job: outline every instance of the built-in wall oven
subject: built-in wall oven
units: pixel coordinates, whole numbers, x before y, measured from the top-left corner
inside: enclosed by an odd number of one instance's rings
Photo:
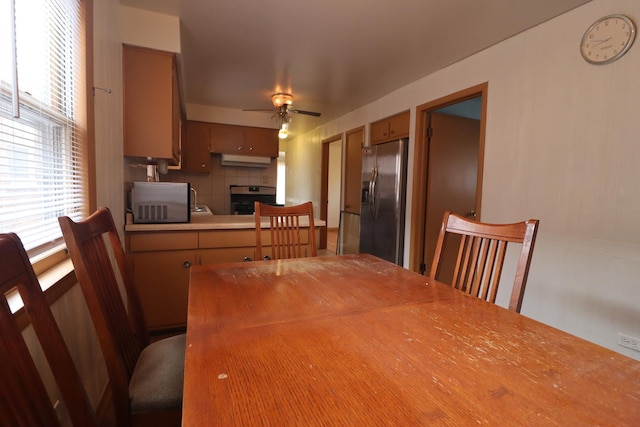
[[[230,185],[230,214],[239,215],[249,215],[254,213],[254,202],[256,201],[271,205],[276,205],[276,188],[268,186],[256,186]]]

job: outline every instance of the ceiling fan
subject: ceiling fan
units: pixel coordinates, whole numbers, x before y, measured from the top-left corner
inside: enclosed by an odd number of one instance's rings
[[[279,92],[272,95],[271,99],[275,110],[273,117],[273,119],[279,123],[281,127],[279,134],[279,137],[283,139],[288,136],[288,126],[292,119],[291,113],[307,115],[317,117],[321,116],[321,113],[296,109],[292,108],[293,96],[288,93]],[[274,111],[274,109],[246,109],[242,111]]]

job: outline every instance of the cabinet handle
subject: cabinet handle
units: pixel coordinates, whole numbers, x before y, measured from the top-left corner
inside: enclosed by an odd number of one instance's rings
[[[201,168],[205,168],[207,166],[205,164],[201,164]]]
[[[253,260],[249,257],[245,256],[244,258],[244,262],[249,262]]]
[[[191,265],[190,261],[184,261],[183,266],[185,268],[190,268],[191,266]]]
[[[253,147],[249,147],[249,151],[253,151],[254,148]]]
[[[243,150],[242,149],[242,146],[238,146],[237,149],[239,151]]]

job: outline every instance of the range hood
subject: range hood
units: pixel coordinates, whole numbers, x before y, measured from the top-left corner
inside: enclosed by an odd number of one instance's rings
[[[271,158],[269,157],[253,156],[241,155],[225,154],[221,154],[221,165],[224,166],[249,167],[257,167],[264,168],[268,167],[271,163]]]

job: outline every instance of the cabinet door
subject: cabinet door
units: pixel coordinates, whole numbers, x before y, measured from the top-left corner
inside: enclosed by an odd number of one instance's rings
[[[371,123],[370,130],[370,141],[372,145],[382,143],[409,136],[410,113],[408,111],[388,118],[386,119]]]
[[[243,127],[238,126],[219,124],[210,124],[211,138],[211,143],[210,150],[215,153],[234,154],[242,154],[244,140]]]
[[[389,122],[390,121],[386,120],[371,123],[370,130],[370,139],[372,145],[378,143],[387,141],[389,137]]]
[[[389,120],[389,135],[390,139],[395,139],[405,137],[409,135],[410,120],[410,116],[409,111],[392,117]]]
[[[177,164],[179,140],[179,114],[175,114],[176,103],[174,92],[177,88],[177,80],[175,75],[173,54],[154,50],[129,46],[123,46],[123,82],[124,136],[123,155],[131,157],[169,159],[173,164]]]
[[[189,267],[196,264],[196,250],[182,250],[178,251],[144,252],[134,253],[132,259],[133,279],[139,292],[149,329],[155,330],[185,326],[187,318],[187,310],[189,275]]]
[[[263,128],[248,127],[244,129],[244,137],[243,154],[256,156],[271,157],[278,157],[279,141],[277,134],[279,132],[275,129]]]
[[[183,142],[182,157],[182,170],[188,172],[209,172],[211,168],[210,137],[210,123],[189,121],[185,125],[185,138]]]

